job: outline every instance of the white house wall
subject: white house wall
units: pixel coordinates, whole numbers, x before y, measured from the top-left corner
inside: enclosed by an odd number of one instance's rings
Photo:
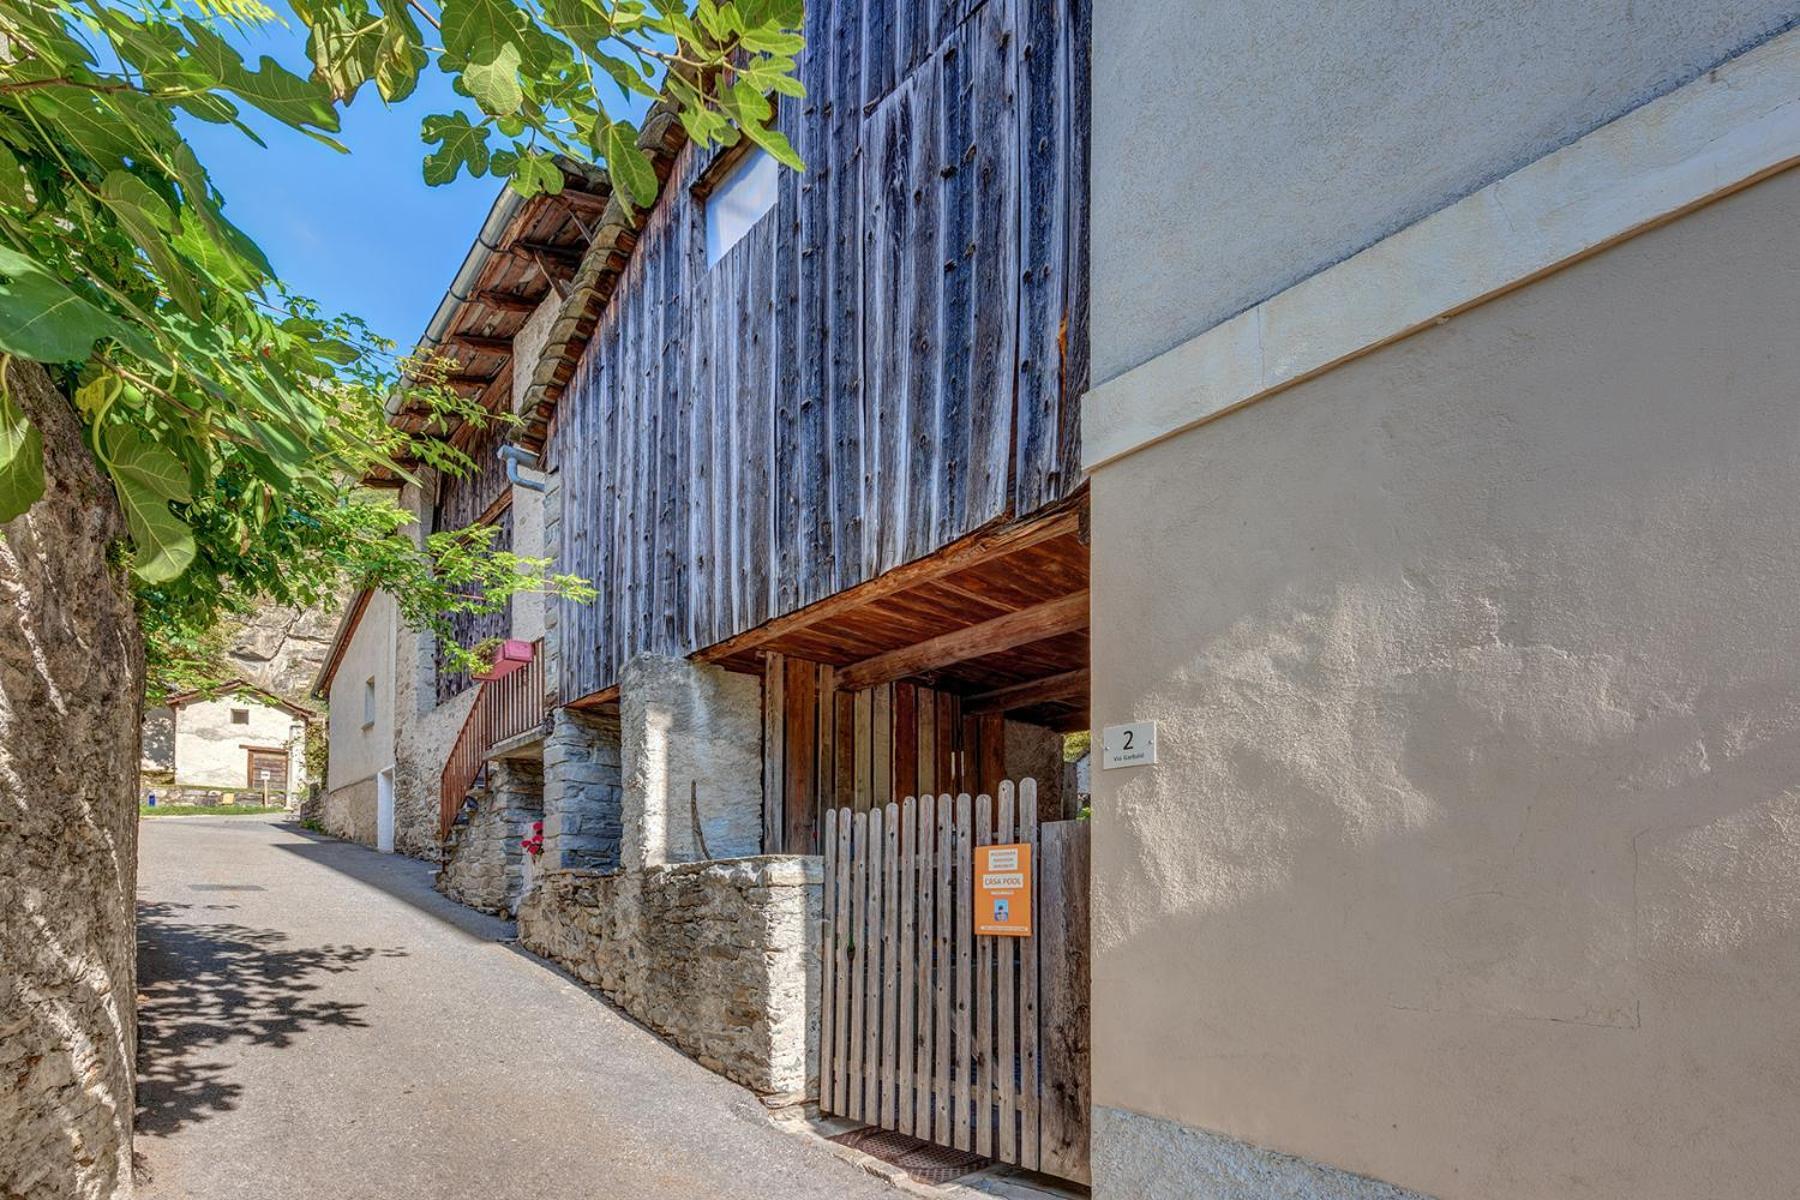
[[[226,788],[248,788],[248,749],[285,750],[289,752],[290,789],[301,753],[295,733],[301,722],[286,711],[255,700],[224,695],[216,699],[196,699],[177,706],[175,716],[175,782],[179,785]],[[233,709],[247,710],[248,724],[232,724],[230,718]]]

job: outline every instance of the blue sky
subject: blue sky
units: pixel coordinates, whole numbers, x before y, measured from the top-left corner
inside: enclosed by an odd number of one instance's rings
[[[389,109],[370,86],[341,115],[343,129],[338,138],[352,150],[347,156],[271,121],[250,122],[269,145],[263,150],[234,128],[189,120],[183,127],[226,202],[228,216],[257,241],[288,286],[333,310],[355,313],[406,351],[417,341],[501,186],[495,179],[460,177],[452,184],[431,188],[423,182],[420,163],[427,150],[418,133],[423,115],[459,106],[446,80],[428,69],[414,97]],[[273,26],[240,39],[249,58],[267,53],[300,75],[308,74],[303,28]]]

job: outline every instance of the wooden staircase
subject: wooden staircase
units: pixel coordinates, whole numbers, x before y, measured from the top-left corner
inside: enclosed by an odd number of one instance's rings
[[[479,690],[442,773],[440,793],[440,841],[448,840],[470,791],[481,778],[494,746],[544,728],[549,716],[545,687],[542,638],[534,643],[531,661],[501,678],[479,683]]]

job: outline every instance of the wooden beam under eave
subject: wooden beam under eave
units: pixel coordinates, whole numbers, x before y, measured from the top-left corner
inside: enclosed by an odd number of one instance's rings
[[[512,338],[460,333],[452,335],[448,340],[453,343],[477,352],[501,354],[511,354],[513,347]]]
[[[569,702],[565,707],[577,709],[589,709],[598,708],[617,703],[620,698],[620,688],[617,683],[608,687]]]
[[[973,566],[985,560],[1009,554],[1080,530],[1079,508],[1069,507],[1035,520],[977,532],[931,556],[898,566],[879,576],[696,652],[692,657],[698,662],[715,663],[738,656],[871,603]]]
[[[965,698],[961,707],[965,715],[1001,712],[1047,702],[1087,697],[1091,674],[1086,667],[1008,686]]]
[[[475,303],[507,312],[528,313],[535,311],[542,302],[542,296],[535,299],[498,291],[484,290],[476,294],[473,299]]]
[[[564,246],[528,240],[521,240],[511,244],[509,248],[513,254],[524,257],[544,259],[572,269],[579,265],[584,254],[583,248],[576,246]]]
[[[1084,629],[1088,626],[1088,590],[1084,590],[868,658],[838,671],[839,689],[853,691]]]

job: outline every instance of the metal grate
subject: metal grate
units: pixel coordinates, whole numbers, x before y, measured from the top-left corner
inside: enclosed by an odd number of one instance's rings
[[[990,1164],[988,1159],[972,1152],[945,1147],[890,1130],[866,1127],[832,1137],[831,1141],[869,1155],[904,1171],[915,1181],[941,1185]]]

